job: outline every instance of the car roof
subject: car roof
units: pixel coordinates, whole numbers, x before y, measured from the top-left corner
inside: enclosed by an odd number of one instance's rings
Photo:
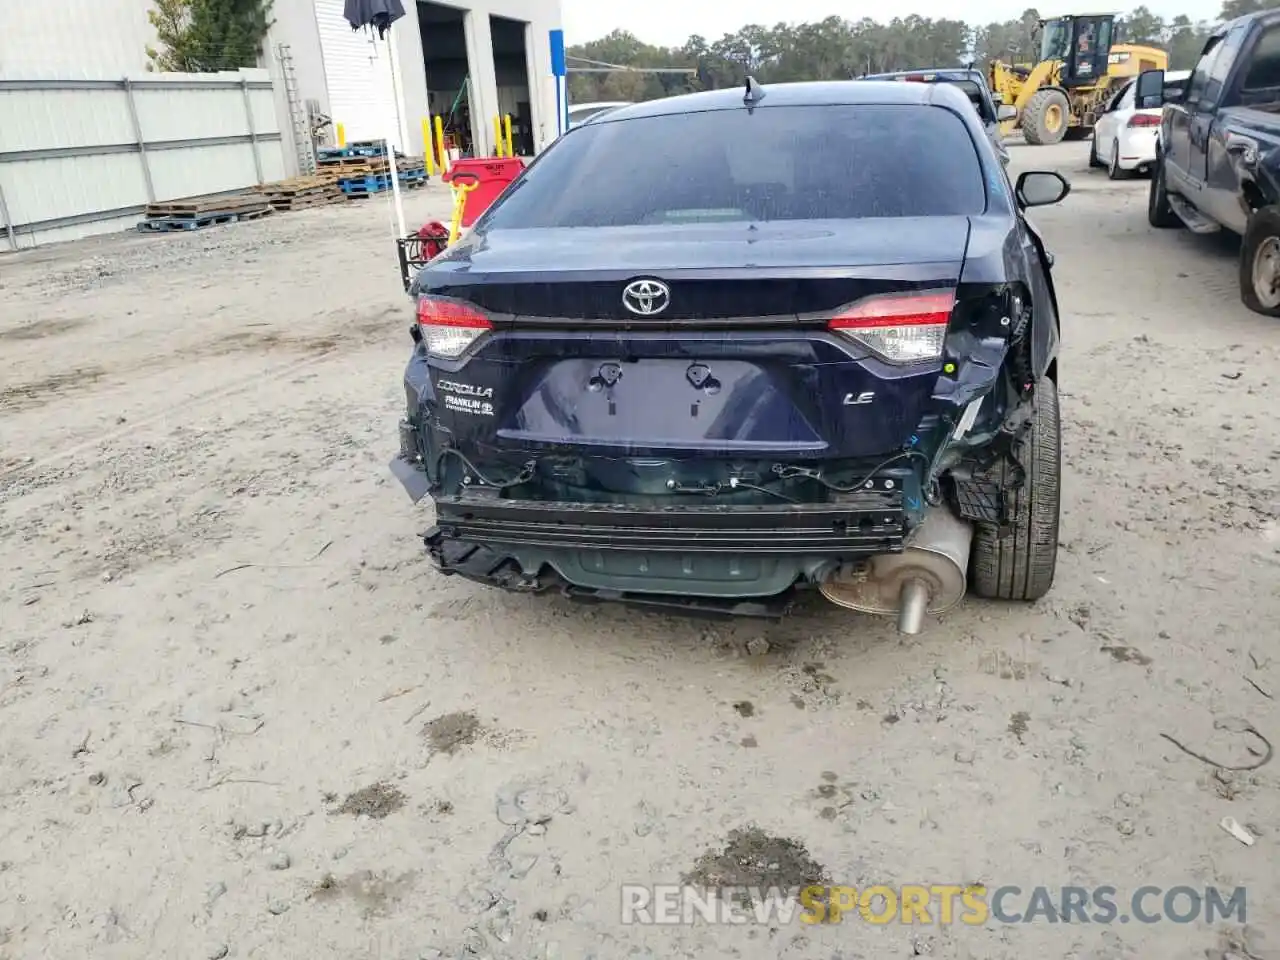
[[[906,83],[895,81],[851,80],[847,81],[814,81],[757,85],[764,95],[755,105],[761,107],[797,106],[888,105],[953,106],[957,111],[971,106],[968,97],[949,83]],[[744,102],[744,85],[726,89],[700,92],[638,103],[609,113],[601,122],[618,122],[630,119],[687,114],[712,111],[749,108]]]
[[[895,79],[913,76],[929,76],[946,80],[965,79],[979,81],[985,86],[986,79],[981,71],[971,68],[939,67],[928,67],[908,70],[865,75],[856,78],[861,81],[869,81]]]
[[[1237,25],[1255,21],[1272,22],[1280,18],[1280,10],[1274,9],[1264,9],[1245,14],[1220,24],[1211,36],[1223,36]]]

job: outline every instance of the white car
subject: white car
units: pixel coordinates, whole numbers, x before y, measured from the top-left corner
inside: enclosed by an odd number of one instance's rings
[[[1131,79],[1107,102],[1104,111],[1095,124],[1090,155],[1090,166],[1107,168],[1110,179],[1121,179],[1135,172],[1148,172],[1156,158],[1156,141],[1162,117],[1162,109],[1135,109],[1135,80]],[[1165,99],[1178,95],[1190,75],[1190,71],[1172,71],[1165,74]]]

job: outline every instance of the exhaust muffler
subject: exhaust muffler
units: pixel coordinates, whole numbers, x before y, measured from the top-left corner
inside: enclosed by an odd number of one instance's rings
[[[968,562],[973,529],[971,524],[959,519],[945,505],[932,508],[912,533],[902,553],[878,555],[854,565],[841,566],[819,588],[828,600],[844,608],[877,615],[896,615],[899,633],[914,635],[922,631],[925,613],[938,614],[951,608],[962,599],[966,591]]]

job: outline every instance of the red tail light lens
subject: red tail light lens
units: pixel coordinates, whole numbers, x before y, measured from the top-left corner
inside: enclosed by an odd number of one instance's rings
[[[1127,126],[1131,128],[1148,128],[1161,126],[1161,117],[1158,115],[1140,114],[1135,114],[1129,121]]]
[[[428,352],[432,355],[448,359],[456,359],[481,336],[493,329],[492,323],[482,311],[462,301],[430,296],[422,296],[418,298],[417,319]]]
[[[843,310],[829,322],[829,329],[866,347],[886,361],[901,364],[935,360],[941,357],[947,329],[955,302],[955,291],[947,290],[875,296],[864,299]]]

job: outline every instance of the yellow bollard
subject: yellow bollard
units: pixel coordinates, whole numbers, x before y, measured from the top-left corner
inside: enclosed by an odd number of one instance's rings
[[[425,166],[428,177],[435,177],[435,165],[433,155],[434,151],[432,143],[431,120],[429,116],[422,118],[421,125],[423,138]]]
[[[449,230],[448,246],[456,244],[460,234],[461,221],[464,215],[467,194],[478,187],[479,179],[469,179],[464,181],[456,180],[452,185],[454,197],[454,208]]]
[[[436,148],[438,152],[439,164],[442,174],[449,169],[448,156],[445,146],[443,130],[443,125],[441,116],[437,115],[434,119],[434,123],[436,136]]]
[[[335,130],[337,145],[340,149],[341,148],[346,146],[345,126],[339,122],[335,126]]]
[[[504,120],[505,125],[506,157],[514,157],[513,137],[512,132],[512,118],[510,114],[506,114]]]
[[[493,120],[494,140],[494,156],[499,157],[503,156],[503,142],[501,126],[501,118],[495,115]]]

